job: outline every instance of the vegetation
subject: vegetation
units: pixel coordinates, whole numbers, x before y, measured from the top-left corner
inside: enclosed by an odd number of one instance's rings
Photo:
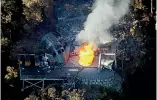
[[[7,83],[11,85],[9,86],[12,86],[13,88],[14,83],[13,83],[16,77],[17,79],[18,75],[16,68],[15,70],[14,67],[7,66],[6,70],[8,73],[4,76],[6,77],[4,77]]]
[[[2,37],[1,40],[1,44],[2,48],[3,48],[7,46],[8,46],[8,45],[10,41],[9,42],[8,38],[6,38]]]
[[[38,98],[34,95],[29,95],[29,97],[27,97],[23,100],[38,100]]]
[[[71,100],[85,100],[83,96],[85,91],[84,91],[80,89],[74,89],[70,91],[71,90],[66,90],[60,91],[62,92],[58,94],[59,90],[58,92],[55,87],[47,87],[47,88],[39,90],[37,93],[37,95],[32,94],[25,98],[25,100],[30,100],[32,99],[30,98],[35,98],[31,100],[35,100],[38,98],[38,99],[47,100],[68,100],[66,99]]]
[[[26,97],[25,100],[30,100],[32,97],[37,98],[32,100],[36,100],[38,97],[38,99],[47,100],[92,100],[90,99],[95,100],[121,100],[121,96],[120,92],[117,91],[112,88],[108,88],[101,86],[94,86],[90,85],[92,86],[88,86],[88,90],[87,87],[79,89],[65,90],[64,89],[58,93],[59,91],[54,87],[48,87],[44,89],[39,90],[38,92],[39,93],[35,95],[33,94],[29,95],[29,97]],[[90,91],[94,91],[99,93],[97,93],[91,92],[90,94]],[[96,97],[94,96],[95,94],[96,96]]]
[[[22,36],[23,30],[23,19],[24,17],[22,13],[22,3],[21,1],[11,0],[2,0],[2,5],[1,3],[2,11],[1,9],[2,13],[1,17],[2,21],[2,38],[5,37],[3,38],[8,38],[10,40],[14,42],[19,39],[19,36]]]
[[[125,34],[124,33],[124,37],[120,43],[119,47],[119,51],[118,51],[120,55],[117,56],[118,60],[118,62],[120,62],[122,63],[121,67],[123,75],[125,74],[126,75],[122,77],[125,79],[125,77],[127,82],[127,77],[134,74],[135,73],[137,69],[143,70],[144,67],[148,60],[147,58],[151,51],[152,51],[154,47],[149,47],[148,45],[150,41],[155,41],[153,40],[155,36],[155,25],[154,12],[152,14],[147,5],[144,5],[144,2],[140,2],[137,0],[133,0],[136,1],[132,7],[133,7],[131,11],[132,20],[133,20],[130,30],[131,31]],[[137,7],[137,5],[139,5],[142,7]],[[152,56],[150,55],[149,55],[150,58]]]
[[[128,74],[131,69],[128,70],[126,74],[127,74],[125,78],[126,78],[123,84],[123,92],[124,98],[122,99],[133,100],[138,99],[147,100],[151,98],[155,99],[155,94],[152,93],[156,91],[152,88],[155,87],[155,83],[154,85],[153,83],[155,79],[155,61],[152,59],[155,59],[155,55],[154,57],[155,51],[155,40],[157,40],[153,37],[155,37],[155,16],[154,18],[155,12],[152,13],[150,9],[150,1],[144,1],[139,5],[143,7],[137,7],[138,4],[134,6],[133,11],[134,20],[132,30],[131,28],[131,32],[133,35],[134,37],[143,42],[139,45],[143,45],[144,54],[143,55],[140,59],[141,60],[136,60],[132,66],[133,67],[135,67],[134,73],[130,74]],[[145,93],[145,90],[150,91],[149,93]],[[126,64],[124,67],[128,67]],[[136,64],[138,64],[137,66],[136,68]],[[137,3],[139,3],[138,1]],[[142,51],[141,53],[143,53]]]
[[[119,92],[112,88],[113,87],[107,87],[109,88],[100,86],[99,89],[100,93],[99,98],[99,100],[121,100],[122,98],[122,96],[120,90]]]
[[[38,24],[43,21],[42,14],[42,5],[40,4],[40,0],[24,0],[23,5],[24,3],[24,7],[23,14],[25,15],[26,21],[27,21],[29,25],[32,24],[34,25],[29,26],[29,27],[33,28],[31,27],[34,26]],[[28,27],[28,25],[26,25],[25,27],[27,30]]]
[[[10,93],[7,91],[11,91],[14,87],[15,90],[15,87],[18,88],[19,84],[20,83],[19,78],[17,75],[17,70],[16,72],[14,71],[18,69],[17,64],[17,58],[14,59],[14,58],[11,53],[17,46],[19,41],[23,40],[25,38],[29,39],[31,36],[36,34],[36,29],[40,23],[41,24],[44,23],[45,19],[48,20],[49,20],[50,16],[49,11],[51,12],[51,8],[49,8],[53,5],[51,0],[1,0],[1,37],[2,63],[2,80],[3,78],[5,82],[5,90],[6,90],[3,96],[4,96],[4,100],[11,99],[15,100],[20,97],[17,97],[15,93]],[[16,66],[14,67],[10,67],[10,69],[13,69],[13,72],[7,72],[6,70],[7,66]],[[11,88],[7,86],[9,84],[12,88]],[[13,97],[15,98],[11,98],[11,96]],[[6,84],[7,81],[8,84]]]
[[[30,35],[31,34],[29,33],[34,34],[35,29],[39,24],[43,22],[45,18],[44,17],[48,18],[49,17],[50,17],[48,12],[47,11],[51,9],[49,5],[53,5],[52,4],[50,1],[45,3],[45,0],[2,0],[2,12],[1,16],[2,22],[2,38],[8,38],[11,42],[15,42],[19,40],[20,40],[26,36]]]

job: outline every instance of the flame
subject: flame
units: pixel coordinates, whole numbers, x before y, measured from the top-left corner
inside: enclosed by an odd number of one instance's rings
[[[80,50],[79,54],[79,58],[78,63],[83,66],[90,66],[92,63],[94,58],[94,54],[93,45],[92,43],[88,43],[87,45],[83,45]]]

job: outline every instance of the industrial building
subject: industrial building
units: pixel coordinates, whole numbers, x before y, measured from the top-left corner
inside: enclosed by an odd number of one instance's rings
[[[44,88],[44,81],[54,80],[59,81],[63,81],[62,87],[69,87],[66,85],[70,85],[70,88],[75,87],[79,84],[93,84],[112,87],[119,89],[121,88],[121,84],[122,80],[120,76],[113,70],[117,67],[116,55],[116,51],[117,41],[110,41],[110,42],[106,44],[102,44],[98,46],[96,51],[94,51],[94,58],[92,62],[93,63],[88,66],[83,66],[78,63],[79,59],[80,59],[79,56],[80,48],[82,45],[75,42],[75,37],[77,33],[81,30],[84,22],[87,16],[90,11],[90,7],[92,3],[92,1],[88,2],[89,1],[84,1],[76,2],[75,1],[75,6],[73,6],[73,3],[69,1],[69,5],[65,5],[64,1],[58,0],[56,2],[56,3],[61,5],[56,5],[55,7],[57,18],[57,24],[56,26],[57,32],[62,33],[62,38],[56,38],[56,37],[52,32],[48,33],[41,39],[39,48],[39,52],[35,54],[19,54],[18,57],[20,74],[20,78],[23,82],[23,86],[22,88],[23,90],[32,86],[34,86],[41,88]],[[29,83],[32,85],[31,86],[25,87],[25,82]],[[42,82],[42,87],[37,86],[38,82]],[[37,83],[31,83],[31,81],[35,81],[36,79]],[[71,8],[71,7],[75,7],[75,8],[76,9]],[[68,9],[70,8],[73,10]]]

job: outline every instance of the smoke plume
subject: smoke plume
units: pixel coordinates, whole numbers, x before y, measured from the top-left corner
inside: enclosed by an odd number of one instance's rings
[[[95,1],[92,7],[92,11],[88,16],[85,23],[84,24],[84,29],[80,31],[81,32],[77,35],[76,40],[81,43],[86,41],[90,41],[96,43],[96,44],[101,43],[105,43],[109,41],[113,40],[113,38],[109,32],[109,28],[114,24],[117,24],[120,18],[124,16],[127,12],[129,7],[129,4],[130,0],[95,0]]]

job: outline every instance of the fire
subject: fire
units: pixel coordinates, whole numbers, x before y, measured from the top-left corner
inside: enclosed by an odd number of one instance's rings
[[[83,66],[90,66],[92,63],[94,59],[94,55],[93,44],[91,43],[86,44],[88,45],[83,45],[80,50],[79,55],[79,59],[78,63]]]

